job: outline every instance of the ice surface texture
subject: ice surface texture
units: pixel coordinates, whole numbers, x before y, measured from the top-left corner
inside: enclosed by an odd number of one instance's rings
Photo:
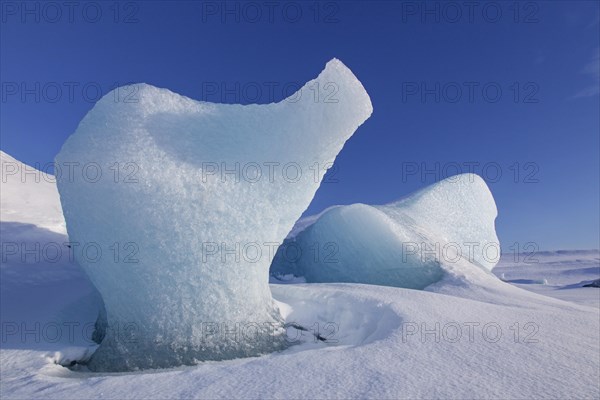
[[[443,275],[444,265],[465,260],[486,270],[491,270],[499,258],[499,245],[494,226],[497,210],[493,197],[483,179],[473,174],[463,174],[448,178],[430,186],[406,198],[387,205],[375,206],[360,204],[333,207],[325,212],[314,222],[280,247],[270,271],[275,274],[293,273],[298,276],[304,276],[308,282],[349,282],[375,284],[420,289],[438,281]]]
[[[104,298],[109,326],[106,337],[88,364],[92,370],[116,371],[161,367],[262,354],[284,347],[280,318],[268,285],[268,272],[275,250],[313,198],[322,177],[312,173],[316,163],[320,169],[332,162],[350,136],[373,112],[368,94],[352,72],[338,60],[330,61],[322,73],[291,97],[276,104],[243,106],[200,102],[148,85],[139,85],[134,97],[130,91],[112,92],[100,100],[80,124],[76,132],[67,140],[56,160],[60,166],[73,161],[84,174],[61,174],[58,185],[70,239],[88,247],[87,252],[75,251],[76,257]],[[96,261],[96,247],[96,243],[103,255]],[[96,169],[103,174],[96,180]]]

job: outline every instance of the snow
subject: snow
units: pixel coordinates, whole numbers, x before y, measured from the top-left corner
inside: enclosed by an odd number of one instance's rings
[[[600,278],[600,252],[596,250],[563,250],[561,251],[552,251],[534,252],[526,254],[509,254],[503,255],[500,263],[493,271],[499,278],[518,287],[548,296],[568,301],[600,308],[600,289],[593,287],[583,287]]]
[[[346,141],[372,113],[371,101],[363,86],[346,66],[334,59],[328,63],[322,73],[289,98],[276,104],[243,106],[200,102],[148,85],[139,85],[138,101],[115,100],[115,92],[103,97],[81,122],[76,132],[66,141],[55,161],[62,166],[74,162],[86,167],[87,175],[72,179],[64,174],[58,177],[58,186],[70,239],[83,245],[93,244],[92,257],[81,251],[74,254],[104,299],[108,322],[107,335],[88,365],[95,371],[119,371],[195,364],[201,360],[218,360],[263,354],[285,347],[283,321],[273,302],[268,283],[269,266],[276,249],[313,198],[323,176],[315,177],[311,167],[331,165]],[[328,98],[332,85],[336,85],[336,99]],[[237,334],[229,335],[227,329],[237,329],[242,326]],[[133,331],[123,332],[131,324]]]
[[[318,216],[304,220],[293,229],[293,233],[278,251],[271,269],[273,275],[291,274],[304,277],[307,282],[352,282],[422,289],[440,280],[448,263],[454,264],[461,260],[467,260],[474,268],[481,267],[489,272],[499,260],[500,250],[494,224],[497,213],[495,202],[486,184],[479,176],[472,174],[462,174],[445,179],[399,201],[383,206],[374,206],[358,204],[330,208]]]
[[[73,359],[82,360],[96,348],[96,344],[86,338],[92,336],[95,321],[103,305],[100,296],[74,259],[73,248],[69,248],[70,242],[67,236],[54,176],[35,169],[20,162],[0,150],[3,175],[1,194],[0,227],[1,246],[0,281],[0,311],[2,318],[1,343],[3,357],[9,348],[25,352],[33,346],[45,343],[47,350],[55,353],[51,359],[66,363]]]
[[[203,362],[196,366],[134,373],[104,374],[69,370],[53,363],[57,352],[46,350],[46,344],[31,344],[28,350],[3,350],[2,363],[3,379],[2,398],[56,397],[67,398],[266,398],[419,398],[423,397],[498,398],[595,398],[598,393],[598,310],[539,296],[502,284],[510,301],[506,304],[497,304],[494,298],[469,299],[406,289],[353,284],[305,284],[272,287],[274,297],[288,304],[293,310],[289,317],[326,335],[333,334],[334,343],[316,341],[307,333],[303,343],[281,352],[260,357],[217,362]],[[461,327],[461,338],[456,342],[456,324]],[[289,331],[289,336],[295,339],[297,331]],[[473,327],[472,341],[469,335],[469,326]],[[515,340],[516,323],[520,329]]]
[[[34,224],[41,228],[47,229],[54,232],[65,234],[66,229],[54,176],[26,165],[16,160],[4,152],[0,151],[0,158],[2,178],[2,189],[0,193],[0,211],[3,222],[17,222],[27,224]]]
[[[84,367],[67,368],[71,361],[85,359],[96,346],[87,327],[94,323],[102,305],[90,282],[75,263],[27,260],[23,263],[16,254],[2,260],[0,271],[1,315],[0,370],[0,398],[100,398],[115,399],[138,398],[394,398],[598,398],[600,394],[600,310],[597,305],[600,289],[578,287],[580,283],[599,279],[600,253],[595,250],[548,252],[534,255],[540,262],[523,262],[524,255],[504,255],[492,272],[508,280],[547,280],[548,285],[508,283],[470,264],[452,264],[441,281],[423,290],[360,284],[271,284],[270,288],[283,318],[309,330],[303,331],[288,325],[287,336],[291,346],[284,350],[258,357],[202,362],[195,366],[119,373],[93,373]],[[30,212],[49,217],[53,210],[40,204],[38,209],[23,208],[24,215],[14,214],[8,224],[2,212],[2,242],[27,242],[62,241],[65,236],[22,222],[31,221]],[[34,194],[40,184],[27,182],[13,191]],[[56,341],[55,325],[62,328]],[[325,341],[315,337],[316,328]]]

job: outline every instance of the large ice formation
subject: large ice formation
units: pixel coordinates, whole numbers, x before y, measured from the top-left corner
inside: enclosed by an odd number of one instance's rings
[[[397,202],[381,206],[359,204],[332,207],[323,213],[310,225],[285,242],[279,249],[270,271],[275,275],[292,273],[306,278],[307,282],[353,282],[421,289],[436,282],[443,276],[444,267],[460,261],[465,261],[490,271],[498,261],[500,252],[494,224],[497,213],[495,202],[486,184],[479,176],[472,174],[462,174],[445,179]]]
[[[114,371],[162,367],[261,354],[285,347],[280,316],[268,286],[268,270],[276,249],[315,195],[323,174],[313,172],[330,166],[348,138],[373,112],[368,94],[352,72],[338,60],[330,61],[322,73],[292,96],[276,104],[243,106],[200,102],[148,85],[137,85],[137,91],[111,92],[98,102],[67,141],[55,161],[64,171],[58,177],[58,185],[70,240],[78,243],[77,259],[104,298],[108,326],[106,336],[88,364],[92,370]]]

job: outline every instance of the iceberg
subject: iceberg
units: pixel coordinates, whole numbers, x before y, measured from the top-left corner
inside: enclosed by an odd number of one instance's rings
[[[76,258],[102,296],[105,304],[104,338],[87,365],[93,371],[123,371],[194,364],[203,360],[219,360],[263,354],[287,347],[282,318],[268,286],[269,267],[278,246],[308,206],[320,184],[323,174],[314,174],[314,168],[329,168],[349,137],[373,113],[370,98],[361,83],[343,63],[335,59],[329,62],[319,76],[287,99],[268,105],[234,105],[199,102],[147,84],[136,85],[135,97],[130,91],[110,92],[98,102],[64,144],[55,162],[65,172],[56,177],[70,241],[77,245]]]
[[[351,282],[421,289],[437,282],[443,277],[446,269],[456,263],[469,264],[490,272],[500,258],[500,249],[494,226],[497,210],[492,194],[482,178],[474,174],[462,174],[447,178],[394,203],[378,206],[359,204],[332,207],[324,212],[302,230],[296,230],[295,236],[288,238],[278,250],[270,270],[273,275],[291,274],[304,277],[307,282]]]

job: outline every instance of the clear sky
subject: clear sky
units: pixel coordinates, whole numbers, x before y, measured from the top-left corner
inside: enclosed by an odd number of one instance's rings
[[[146,82],[200,100],[231,103],[267,103],[285,98],[298,85],[317,76],[329,59],[338,57],[357,75],[371,96],[375,113],[346,144],[336,162],[336,174],[323,183],[306,214],[314,214],[333,204],[387,203],[456,172],[475,172],[486,178],[498,205],[497,229],[504,252],[533,241],[540,249],[599,248],[600,25],[598,1],[471,2],[351,1],[264,1],[248,2],[222,1],[40,2],[2,1],[1,6],[1,150],[26,163],[43,165],[52,159],[100,94],[127,83]]]

